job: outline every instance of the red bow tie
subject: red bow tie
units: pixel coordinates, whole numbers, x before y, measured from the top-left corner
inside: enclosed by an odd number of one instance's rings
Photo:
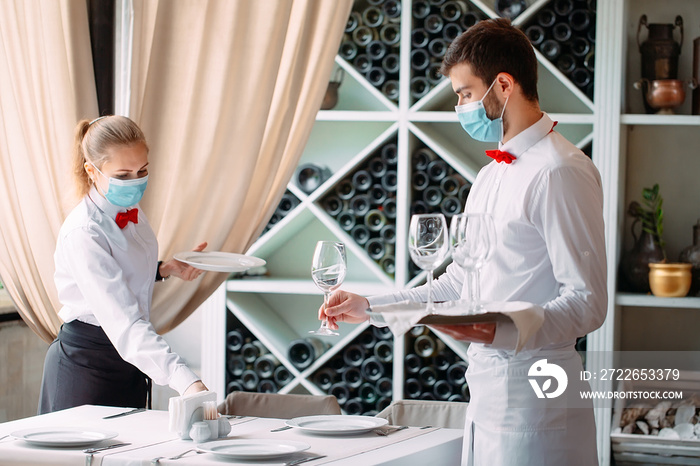
[[[138,209],[134,208],[126,211],[127,212],[122,212],[118,213],[115,220],[117,224],[121,229],[125,228],[130,221],[136,224],[138,223]]]
[[[499,150],[485,150],[486,155],[492,158],[498,162],[504,162],[510,164],[516,157],[507,152]]]

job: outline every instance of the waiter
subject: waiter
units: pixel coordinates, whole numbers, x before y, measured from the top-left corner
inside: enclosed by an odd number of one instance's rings
[[[525,301],[544,309],[544,324],[517,355],[514,351],[518,332],[511,322],[434,327],[461,341],[469,341],[467,379],[471,395],[466,420],[462,464],[479,466],[520,465],[598,465],[593,405],[580,399],[579,392],[591,388],[579,380],[582,363],[574,348],[575,339],[597,329],[605,320],[607,303],[602,187],[599,173],[589,158],[554,130],[556,123],[540,110],[537,91],[537,61],[528,38],[505,19],[483,20],[456,39],[449,47],[440,72],[449,78],[458,99],[456,110],[461,126],[474,140],[499,143],[499,150],[486,151],[494,160],[479,172],[467,199],[466,212],[490,212],[497,228],[495,253],[484,266],[479,277],[483,301]],[[426,286],[369,298],[341,291],[335,293],[326,312],[332,329],[339,322],[357,323],[367,320],[365,311],[368,307],[405,300],[426,301]],[[468,295],[463,270],[453,263],[433,285],[435,301],[453,300]],[[535,391],[537,370],[565,372],[569,381],[560,379],[542,400]],[[546,396],[558,395],[560,386],[565,394],[551,399]]]

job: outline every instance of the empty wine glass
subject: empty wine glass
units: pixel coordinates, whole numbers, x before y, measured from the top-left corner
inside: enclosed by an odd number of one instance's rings
[[[346,256],[344,244],[340,242],[324,241],[319,241],[316,246],[313,258],[311,271],[313,280],[317,287],[323,291],[324,295],[324,310],[328,307],[330,294],[342,284],[346,274]],[[336,336],[340,334],[333,331],[328,327],[327,319],[324,319],[319,329],[315,331],[309,331],[310,334],[330,336]]]
[[[461,213],[452,217],[450,228],[450,240],[453,260],[466,271],[466,276],[469,292],[467,302],[467,309],[469,313],[479,312],[483,310],[480,297],[480,284],[479,271],[492,254],[495,238],[495,228],[491,214],[484,213]]]
[[[443,214],[418,214],[412,216],[410,222],[408,244],[410,256],[415,264],[422,269],[428,272],[427,288],[428,294],[426,309],[429,312],[433,312],[434,308],[432,298],[432,288],[433,272],[445,259],[449,251],[448,232],[446,221]]]

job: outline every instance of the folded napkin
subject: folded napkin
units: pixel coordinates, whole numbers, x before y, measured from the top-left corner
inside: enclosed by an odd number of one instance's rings
[[[194,422],[204,420],[204,411],[203,406],[205,401],[211,401],[216,402],[217,394],[209,390],[196,393],[178,397],[173,397],[169,399],[169,430],[178,434],[181,439],[190,439],[189,432]]]
[[[514,323],[518,332],[518,337],[515,352],[519,352],[528,340],[537,332],[544,322],[544,311],[542,307],[531,303],[520,301],[483,303],[483,312],[469,314],[467,310],[467,303],[463,301],[451,301],[434,304],[435,310],[433,314],[426,312],[426,304],[409,301],[403,301],[396,303],[371,307],[373,314],[379,313],[396,338],[402,336],[411,328],[425,319],[427,323],[436,316],[455,317],[455,323],[465,323],[494,322],[503,319],[504,315]]]

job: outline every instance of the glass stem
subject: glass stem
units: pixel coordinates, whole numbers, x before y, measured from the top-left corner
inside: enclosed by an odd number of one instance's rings
[[[328,307],[329,302],[330,294],[329,292],[324,292],[324,313],[325,317],[322,321],[321,326],[323,328],[327,327],[328,323],[327,315],[325,315],[325,311]]]
[[[432,291],[433,271],[432,269],[428,271],[427,288],[427,310],[432,313],[434,309],[433,308]]]
[[[478,306],[479,295],[477,283],[477,271],[474,269],[467,269],[467,276],[469,295],[469,311],[475,310]]]

